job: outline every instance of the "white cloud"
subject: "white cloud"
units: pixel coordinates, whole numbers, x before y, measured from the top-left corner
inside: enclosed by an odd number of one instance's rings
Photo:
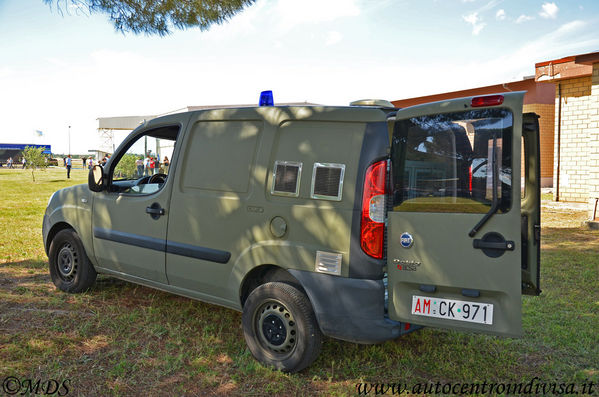
[[[266,26],[270,29],[274,28],[278,35],[287,34],[296,27],[307,24],[330,23],[338,19],[346,17],[355,17],[362,14],[361,6],[365,6],[361,0],[328,0],[324,1],[314,0],[304,0],[300,2],[289,0],[277,0],[271,1],[261,0],[248,7],[225,23],[212,26],[208,32],[197,32],[202,41],[209,39],[218,42],[229,38],[235,40],[241,35],[246,35],[261,30]],[[372,7],[368,2],[368,8]],[[385,2],[376,2],[380,4]]]
[[[523,14],[517,18],[515,22],[518,24],[526,22],[534,19],[534,17]]]
[[[497,11],[495,16],[497,20],[501,20],[499,21],[505,20],[506,16],[504,9],[501,9]]]
[[[513,51],[502,53],[497,56],[484,59],[471,58],[458,61],[454,60],[448,60],[443,64],[444,74],[435,75],[438,71],[435,66],[421,65],[417,69],[411,68],[410,80],[403,80],[401,90],[397,87],[393,87],[386,96],[378,96],[397,99],[456,90],[520,80],[524,76],[534,74],[534,64],[540,62],[589,51],[590,49],[599,47],[599,38],[593,30],[591,23],[580,21],[574,21],[563,25],[548,34],[535,36],[534,40],[514,42]],[[412,83],[412,80],[426,79],[426,76],[437,76],[432,80],[430,85],[425,86]],[[397,96],[400,91],[402,96]]]
[[[355,0],[329,0],[325,1],[319,0],[302,0],[304,1],[279,0],[274,9],[274,19],[278,21],[278,25],[282,30],[289,31],[297,26],[310,23],[330,22],[345,17],[354,17],[360,15],[361,11]]]
[[[327,33],[325,43],[328,47],[329,46],[333,45],[339,42],[343,39],[343,35],[340,32],[336,31],[331,31]]]
[[[55,66],[61,67],[65,67],[69,65],[68,62],[66,62],[60,59],[52,57],[48,58],[45,58],[45,61]]]
[[[581,20],[577,20],[561,25],[557,30],[539,37],[522,45],[512,53],[487,62],[480,63],[472,66],[481,70],[498,70],[502,68],[503,76],[497,76],[504,81],[508,79],[519,79],[525,75],[530,75],[534,73],[534,63],[550,60],[578,53],[589,48],[596,48],[599,44],[599,38],[593,32],[588,30],[589,24]],[[487,80],[484,84],[489,84],[493,82]]]
[[[477,13],[483,13],[492,9],[504,1],[502,0],[492,0],[488,2],[488,3],[476,10]]]
[[[560,36],[572,32],[579,30],[587,25],[587,23],[583,21],[579,20],[575,20],[575,21],[570,22],[563,25],[555,32],[555,35]]]
[[[474,35],[475,36],[479,34],[486,25],[486,24],[482,22],[481,18],[478,16],[478,12],[474,12],[470,14],[462,17],[464,21],[472,25],[472,35]]]
[[[479,34],[486,25],[485,23],[479,23],[481,24],[474,25],[473,28],[472,34],[475,36]]]
[[[8,67],[0,67],[0,79],[2,78],[6,78],[13,74],[14,72],[14,70]]]
[[[482,22],[483,18],[479,16],[491,10],[504,0],[490,0],[484,5],[480,7],[475,11],[467,15],[462,16],[463,20],[472,25],[472,35],[477,36],[487,24]],[[464,2],[470,2],[470,0],[461,0]]]
[[[554,3],[544,3],[542,6],[542,10],[539,14],[541,17],[549,19],[555,19],[559,10],[558,6]]]
[[[473,25],[477,23],[479,19],[477,14],[475,11],[474,13],[464,16],[463,17],[463,18],[466,22],[471,24]]]
[[[204,32],[198,30],[197,35],[203,40],[211,40],[220,41],[231,38],[236,38],[240,35],[246,35],[257,30],[255,26],[259,24],[258,20],[266,7],[266,3],[263,1],[258,1],[253,5],[245,9],[231,18],[230,20],[221,24],[212,25],[208,31]]]

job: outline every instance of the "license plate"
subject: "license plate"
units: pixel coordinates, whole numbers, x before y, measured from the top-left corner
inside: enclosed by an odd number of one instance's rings
[[[447,319],[470,322],[492,325],[493,321],[493,304],[472,302],[466,301],[417,296],[413,296],[411,314],[416,315]]]

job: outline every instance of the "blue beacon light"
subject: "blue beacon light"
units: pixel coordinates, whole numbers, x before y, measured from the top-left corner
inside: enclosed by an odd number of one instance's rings
[[[266,90],[268,91],[262,91],[260,95],[259,104],[259,106],[274,106],[274,103],[273,94],[271,90]]]

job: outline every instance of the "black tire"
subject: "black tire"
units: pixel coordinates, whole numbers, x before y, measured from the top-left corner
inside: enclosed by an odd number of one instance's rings
[[[66,229],[58,232],[51,242],[49,250],[49,269],[51,278],[55,286],[63,291],[71,293],[79,293],[88,290],[95,282],[97,274],[93,266],[86,255],[82,242],[75,231],[71,229]]]
[[[259,286],[251,292],[244,305],[242,317],[242,323],[245,340],[253,356],[262,363],[285,372],[298,372],[310,365],[320,353],[322,342],[322,335],[308,297],[301,291],[292,285],[280,282],[270,282]]]

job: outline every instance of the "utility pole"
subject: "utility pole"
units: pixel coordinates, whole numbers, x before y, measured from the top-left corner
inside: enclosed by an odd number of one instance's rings
[[[70,141],[71,131],[71,127],[69,124],[68,129],[68,154],[71,155],[71,146]]]

